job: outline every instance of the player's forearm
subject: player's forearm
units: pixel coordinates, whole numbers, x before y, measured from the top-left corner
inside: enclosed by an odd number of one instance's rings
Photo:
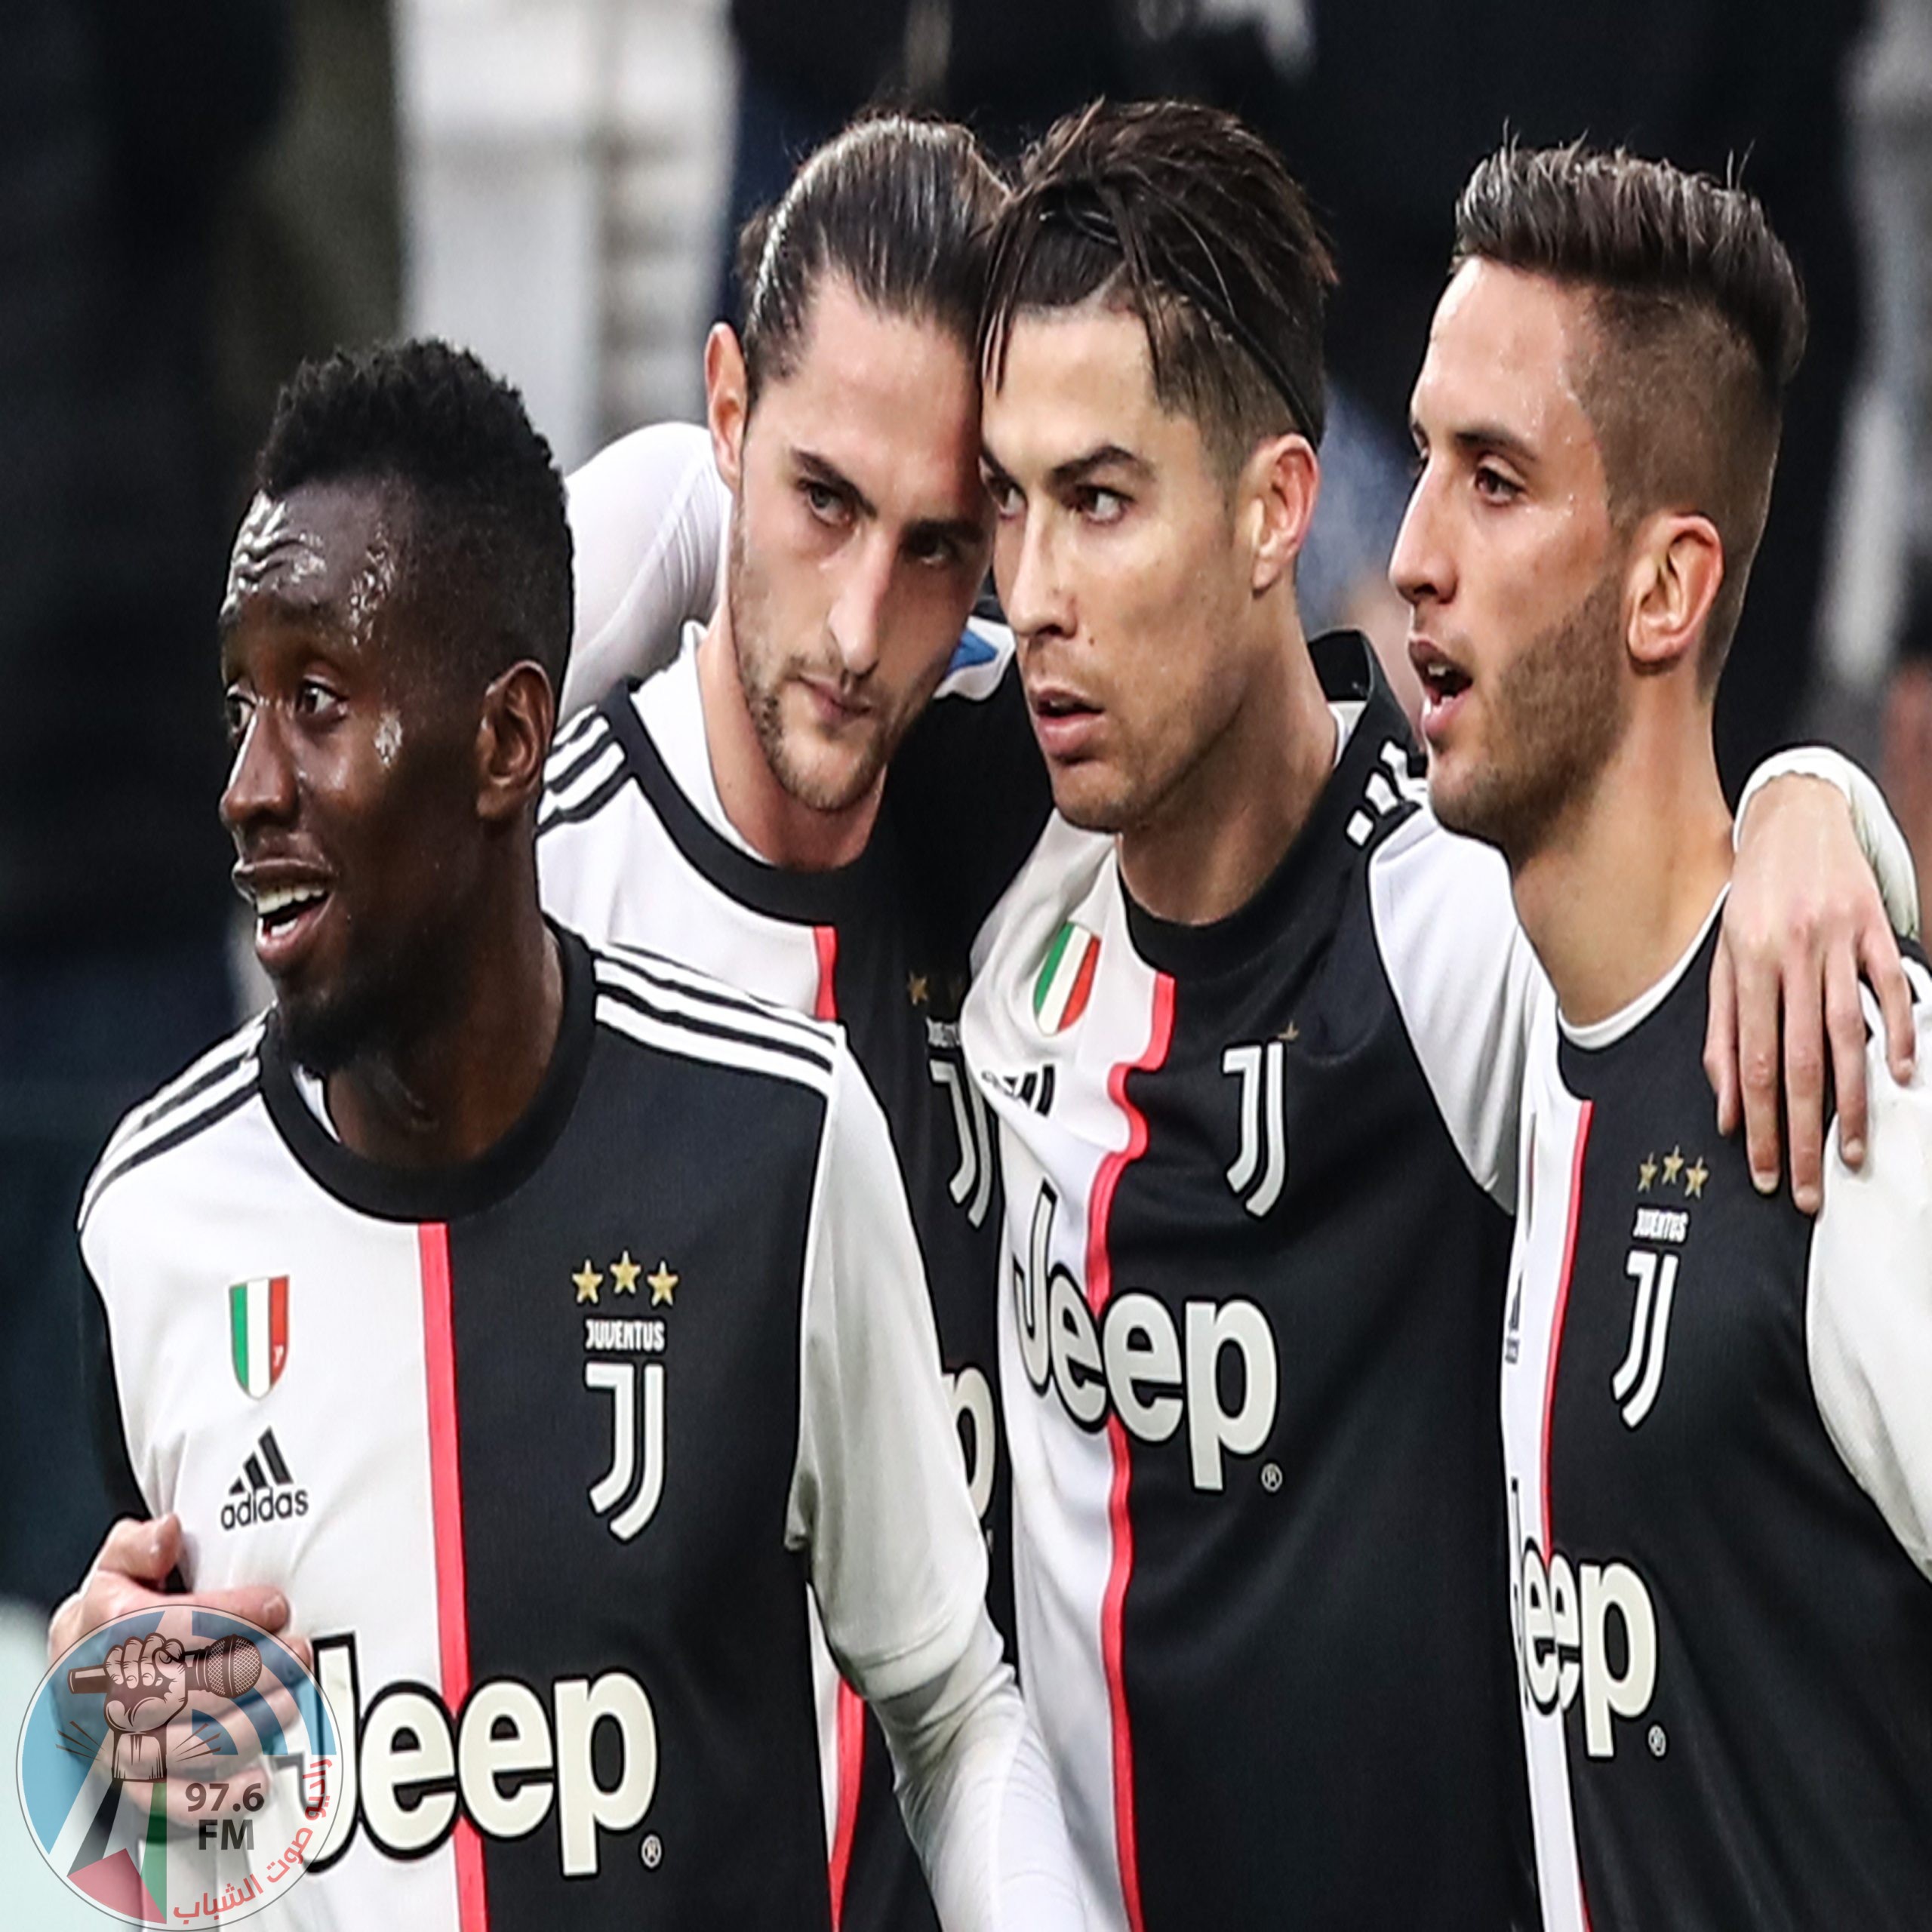
[[[1055,1785],[1042,1746],[989,1623],[983,1619],[964,1656],[940,1678],[874,1704],[897,1768],[900,1801],[946,1932],[1076,1932],[1084,1924],[1072,1851]]]
[[[1916,938],[1920,931],[1921,913],[1911,849],[1877,785],[1855,762],[1829,746],[1805,746],[1780,752],[1769,757],[1754,771],[1739,799],[1734,836],[1741,842],[1749,807],[1759,793],[1779,779],[1792,777],[1813,777],[1831,785],[1845,797],[1859,841],[1884,899],[1888,914],[1896,930]]]

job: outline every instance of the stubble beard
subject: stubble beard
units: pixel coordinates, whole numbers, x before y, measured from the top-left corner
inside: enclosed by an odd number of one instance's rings
[[[742,518],[734,518],[727,574],[726,595],[737,674],[752,725],[768,768],[786,795],[809,810],[829,814],[846,811],[871,791],[903,731],[874,730],[857,760],[826,771],[799,752],[786,728],[782,703],[788,681],[802,666],[789,660],[771,638],[770,601],[761,579],[749,563],[744,546]],[[827,667],[825,675],[837,677],[836,667]]]
[[[1622,737],[1628,706],[1620,675],[1617,638],[1622,609],[1622,583],[1616,572],[1607,572],[1573,611],[1538,636],[1497,678],[1484,700],[1491,724],[1484,761],[1458,786],[1432,785],[1432,804],[1441,824],[1497,847],[1513,866],[1520,866],[1544,848],[1563,820],[1589,796]]]

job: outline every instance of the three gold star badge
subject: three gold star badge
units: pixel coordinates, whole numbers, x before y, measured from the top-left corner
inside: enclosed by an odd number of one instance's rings
[[[1690,1198],[1701,1198],[1711,1172],[1700,1155],[1687,1163],[1679,1146],[1675,1146],[1660,1159],[1654,1154],[1647,1154],[1638,1166],[1637,1192],[1649,1192],[1657,1187],[1681,1187],[1684,1194]]]
[[[640,1278],[650,1287],[651,1306],[675,1306],[674,1296],[680,1277],[661,1257],[654,1271],[645,1275],[641,1263],[632,1257],[627,1247],[619,1258],[609,1263],[608,1272],[598,1269],[588,1257],[570,1278],[575,1290],[575,1303],[600,1305],[600,1292],[608,1278],[614,1294],[636,1295]]]

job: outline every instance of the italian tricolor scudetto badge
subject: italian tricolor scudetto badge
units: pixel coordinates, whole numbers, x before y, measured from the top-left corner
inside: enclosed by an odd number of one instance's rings
[[[281,1375],[288,1352],[288,1278],[261,1278],[234,1285],[229,1290],[232,1361],[237,1380],[247,1395],[258,1399],[265,1395]]]
[[[1071,920],[1061,925],[1041,964],[1033,988],[1032,1001],[1035,1017],[1043,1032],[1054,1034],[1075,1023],[1084,1011],[1091,994],[1101,945],[1098,936]]]

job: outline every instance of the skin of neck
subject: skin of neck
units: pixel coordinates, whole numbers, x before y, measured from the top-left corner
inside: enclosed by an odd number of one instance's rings
[[[1515,900],[1521,923],[1552,983],[1564,1016],[1574,1026],[1590,1026],[1613,1016],[1660,981],[1690,948],[1733,870],[1732,823],[1717,774],[1709,703],[1681,688],[1694,674],[1687,666],[1675,674],[1637,683],[1628,730],[1594,786],[1576,798],[1531,855],[1509,855]]]
[[[526,835],[521,852],[496,866],[444,954],[454,974],[444,981],[435,1018],[408,1039],[369,1051],[327,1077],[325,1094],[330,1116],[345,1146],[360,1156],[391,1167],[432,1170],[475,1160],[502,1139],[532,1105],[556,1050],[563,1009],[563,973],[557,942],[540,912],[534,845]]]
[[[1308,651],[1289,579],[1254,599],[1245,621],[1256,626],[1265,647],[1257,653],[1257,673],[1226,727],[1146,820],[1120,833],[1118,848],[1123,878],[1137,902],[1158,917],[1180,924],[1206,924],[1232,915],[1253,898],[1300,834],[1334,768],[1338,730]]]
[[[884,792],[884,771],[858,800],[839,811],[824,811],[804,804],[789,793],[774,771],[754,724],[740,672],[728,601],[721,604],[706,629],[697,651],[697,670],[707,752],[721,808],[730,823],[759,856],[774,865],[798,870],[829,870],[851,863],[862,854],[871,835]]]

